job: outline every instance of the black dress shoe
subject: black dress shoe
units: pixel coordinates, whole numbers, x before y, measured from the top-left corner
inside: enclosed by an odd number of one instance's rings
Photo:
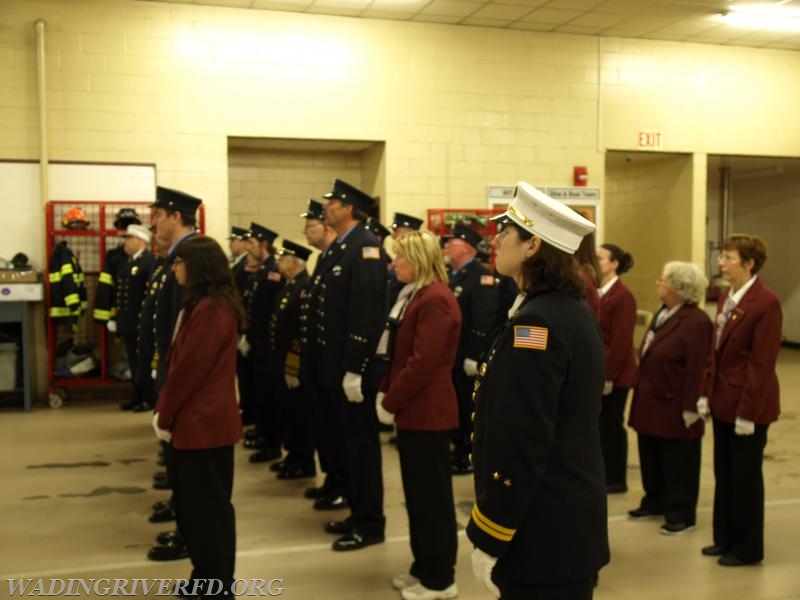
[[[188,557],[188,551],[185,545],[160,545],[152,547],[147,554],[148,559],[155,561],[170,561],[183,559]]]
[[[317,499],[322,497],[326,495],[326,492],[323,487],[308,487],[304,492],[304,498],[309,499]]]
[[[393,432],[394,430],[394,425],[381,423],[379,421],[378,428],[380,432]]]
[[[252,440],[252,439],[261,437],[257,429],[256,428],[252,428],[245,431],[244,438],[246,440]]]
[[[625,493],[629,490],[626,484],[607,484],[606,489],[607,487],[607,494],[620,494]]]
[[[137,404],[130,410],[135,413],[147,412],[152,410],[152,408],[149,404],[145,402],[142,402]]]
[[[300,479],[314,477],[316,476],[316,471],[315,467],[291,466],[291,464],[277,473],[277,479],[284,480]]]
[[[340,495],[334,496],[324,496],[315,500],[313,507],[316,510],[337,510],[349,508],[348,502],[344,496]]]
[[[164,471],[160,471],[156,472],[153,476],[153,480],[162,479],[167,478],[167,473],[164,469]]]
[[[120,405],[120,410],[125,411],[131,411],[138,403],[134,400],[130,400]]]
[[[357,550],[372,545],[384,542],[384,535],[380,534],[362,534],[356,531],[352,531],[333,543],[332,548],[335,551],[346,551]]]
[[[663,514],[662,511],[653,510],[643,507],[641,507],[636,509],[628,511],[629,516],[634,519],[649,519],[659,517]]]
[[[262,437],[258,436],[250,439],[246,439],[243,443],[244,448],[252,450],[258,450],[262,449],[264,445],[264,441]]]
[[[175,514],[174,509],[170,508],[159,510],[154,510],[152,514],[150,515],[149,520],[152,523],[157,523],[173,521],[175,520]]]
[[[761,561],[746,562],[740,559],[732,554],[728,553],[721,556],[718,560],[718,564],[724,566],[729,566],[734,567],[743,566],[749,564],[754,564]]]
[[[709,546],[702,548],[701,553],[706,556],[722,556],[726,554],[726,548],[718,544],[714,544]]]
[[[324,529],[326,533],[334,534],[339,535],[349,534],[352,528],[351,524],[349,520],[345,520],[343,521],[330,521],[325,524]]]
[[[252,454],[248,460],[252,463],[256,463],[269,462],[280,458],[281,454],[281,450],[272,449],[268,449],[264,448]]]
[[[154,479],[152,485],[153,489],[160,490],[167,490],[172,488],[168,478],[163,478]]]
[[[153,511],[160,511],[172,508],[172,504],[171,500],[164,500],[153,503],[152,507]]]
[[[177,531],[166,531],[159,533],[156,537],[156,543],[160,545],[182,545],[183,543],[181,536],[179,535]]]
[[[166,461],[165,457],[161,456],[160,455],[157,459],[156,464],[159,466],[166,466]]]
[[[273,472],[279,472],[288,466],[288,464],[286,460],[281,460],[283,461],[275,462],[270,465],[269,469]]]
[[[470,474],[474,472],[474,466],[468,461],[460,461],[451,463],[451,475],[465,475]]]

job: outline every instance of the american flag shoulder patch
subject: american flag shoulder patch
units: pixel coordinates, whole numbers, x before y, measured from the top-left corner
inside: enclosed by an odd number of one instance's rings
[[[380,259],[380,251],[378,247],[374,246],[367,246],[362,248],[362,259]]]
[[[267,274],[267,279],[270,281],[277,282],[281,281],[281,274],[275,271],[268,271]]]
[[[514,338],[513,347],[538,350],[546,350],[548,341],[548,328],[535,326],[514,326]]]
[[[486,286],[493,286],[495,283],[495,279],[492,275],[488,274],[486,275],[482,275],[480,279],[480,284]]]

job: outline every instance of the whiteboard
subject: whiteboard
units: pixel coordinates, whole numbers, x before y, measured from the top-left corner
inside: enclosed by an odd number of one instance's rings
[[[36,270],[42,271],[46,262],[45,251],[45,216],[41,198],[39,164],[35,162],[16,162],[0,161],[0,206],[2,210],[1,220],[3,233],[0,237],[0,257],[10,260],[17,252],[25,253]],[[57,163],[49,166],[49,195],[51,200],[136,201],[151,201],[155,198],[156,174],[154,165],[130,165]]]

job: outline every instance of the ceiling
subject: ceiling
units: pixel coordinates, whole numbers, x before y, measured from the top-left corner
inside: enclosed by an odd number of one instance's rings
[[[516,29],[533,31],[716,44],[792,50],[800,50],[800,31],[774,31],[730,26],[720,22],[718,16],[733,4],[778,5],[800,11],[800,0],[278,0],[149,0],[160,2],[239,8],[254,10],[273,10],[382,19]]]

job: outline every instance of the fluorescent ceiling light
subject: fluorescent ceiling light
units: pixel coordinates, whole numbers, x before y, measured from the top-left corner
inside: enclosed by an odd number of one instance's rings
[[[800,9],[783,6],[786,1],[768,5],[731,5],[728,12],[721,15],[722,22],[729,25],[762,30],[766,29],[788,31],[800,31]]]

